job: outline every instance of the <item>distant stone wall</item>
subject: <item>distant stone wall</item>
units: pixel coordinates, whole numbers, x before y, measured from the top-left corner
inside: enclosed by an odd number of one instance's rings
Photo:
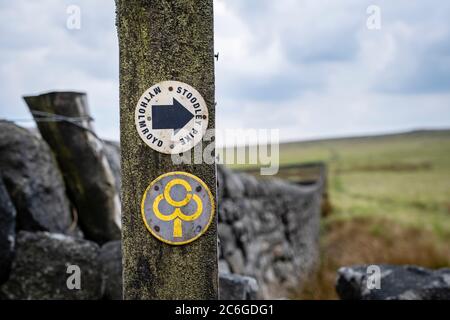
[[[318,245],[322,196],[325,177],[320,177],[317,182],[306,186],[298,185],[275,179],[258,179],[254,176],[243,173],[232,172],[228,169],[219,166],[218,172],[220,261],[219,268],[220,272],[231,272],[250,276],[256,278],[260,287],[260,294],[262,298],[279,298],[286,297],[291,289],[297,288],[301,282],[305,280],[318,261],[319,251]]]
[[[8,122],[0,121],[0,247],[0,252],[3,259],[0,264],[0,299],[120,299],[122,286],[121,249],[120,241],[114,241],[104,244],[85,237],[78,226],[76,209],[67,196],[64,182],[57,163],[46,143],[40,136]],[[233,172],[219,165],[218,173],[219,247],[220,295],[225,298],[236,299],[269,298],[287,297],[290,288],[295,288],[307,277],[317,260],[320,211],[323,185],[322,178],[308,186],[301,186],[275,179],[258,179],[251,175]],[[116,188],[120,189],[121,178],[119,144],[105,141],[104,149],[110,166],[114,174]],[[82,284],[82,291],[75,293],[66,289],[67,269],[68,264],[76,264],[89,275]]]
[[[297,288],[317,263],[319,255],[319,228],[323,196],[325,192],[325,170],[321,170],[316,180],[307,185],[299,185],[282,180],[271,178],[257,178],[253,175],[236,172],[219,165],[218,170],[219,254],[219,272],[241,274],[256,278],[260,287],[260,298],[275,298],[286,297],[291,289]],[[108,158],[116,176],[120,179],[120,159],[117,155],[120,151],[118,143],[107,142]]]

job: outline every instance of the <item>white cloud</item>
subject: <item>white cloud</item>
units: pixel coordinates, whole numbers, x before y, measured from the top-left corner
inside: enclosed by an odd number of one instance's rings
[[[377,1],[381,9],[382,27],[378,32],[366,29],[366,8],[374,2],[366,0],[345,0],[337,1],[315,0],[215,0],[215,50],[221,53],[216,68],[217,123],[219,128],[279,128],[282,140],[290,140],[349,134],[370,133],[425,127],[450,126],[450,27],[446,13],[450,7],[450,2],[442,0],[421,1],[417,0]],[[0,117],[13,118],[31,118],[20,96],[54,90],[69,90],[86,91],[97,130],[101,136],[118,139],[119,133],[118,68],[118,52],[114,0],[42,0],[38,1],[16,0],[0,3],[0,33],[2,40],[0,47],[0,80]],[[67,5],[80,5],[82,19],[81,30],[66,29]]]
[[[228,19],[234,21],[232,25],[245,31],[241,38],[239,31],[234,31],[238,39],[244,39],[247,46],[252,46],[253,56],[246,55],[246,51],[224,46],[218,48],[226,62],[219,61],[217,68],[219,128],[236,126],[251,127],[280,128],[281,138],[285,140],[352,134],[406,130],[418,127],[450,127],[450,85],[446,86],[450,78],[447,68],[450,44],[448,17],[440,13],[444,1],[433,1],[419,4],[415,1],[380,1],[382,16],[382,28],[378,32],[366,29],[366,9],[371,1],[262,1],[260,8],[252,12],[261,1],[237,1],[217,0],[221,5],[226,7]],[[216,38],[218,45],[227,25],[222,21],[216,24]],[[252,65],[257,60],[261,70],[254,72],[248,67]],[[276,58],[265,53],[275,46],[277,50]],[[237,70],[246,70],[246,74],[238,78]],[[430,57],[435,65],[425,63]],[[267,63],[261,64],[261,56]],[[275,70],[270,69],[274,65],[278,65]]]
[[[0,46],[0,76],[2,83],[0,90],[0,117],[10,118],[31,119],[28,109],[20,97],[27,94],[35,94],[56,90],[80,91],[87,92],[91,111],[95,119],[95,125],[101,136],[117,139],[119,130],[118,85],[118,51],[115,27],[114,2],[101,0],[97,1],[88,0],[58,1],[51,0],[33,1],[16,0],[0,6],[0,28],[3,40]],[[78,4],[81,9],[81,30],[66,29],[67,5]]]

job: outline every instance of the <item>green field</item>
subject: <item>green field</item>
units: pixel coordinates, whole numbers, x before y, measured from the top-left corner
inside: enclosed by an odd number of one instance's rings
[[[431,230],[441,236],[450,237],[450,131],[422,131],[403,134],[372,137],[329,140],[286,144],[280,146],[280,164],[289,164],[314,161],[323,161],[328,164],[329,180],[329,190],[334,213],[329,219],[338,219],[361,216],[388,218],[404,224]]]
[[[326,163],[328,170],[328,189],[331,205],[331,213],[322,218],[322,262],[315,280],[295,297],[302,298],[335,298],[333,285],[336,270],[340,265],[366,263],[400,263],[417,264],[429,267],[441,267],[450,265],[450,130],[443,131],[418,131],[401,134],[367,137],[323,140],[282,144],[280,148],[280,166],[319,161]],[[241,166],[231,166],[237,169],[249,169]],[[283,168],[278,175],[283,176]]]
[[[333,215],[328,219],[345,219],[351,217],[377,217],[391,219],[404,224],[427,229],[450,238],[450,131],[420,131],[391,135],[323,140],[280,144],[280,166],[319,161],[327,164],[328,172],[328,188],[333,208]],[[245,166],[231,166],[238,169],[245,169]]]

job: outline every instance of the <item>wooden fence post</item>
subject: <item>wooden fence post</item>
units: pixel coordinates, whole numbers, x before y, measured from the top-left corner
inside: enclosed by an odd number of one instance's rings
[[[87,238],[103,243],[108,241],[120,239],[120,206],[119,197],[115,187],[115,181],[112,170],[107,160],[102,143],[93,131],[90,121],[90,117],[86,94],[77,92],[52,92],[34,96],[28,96],[24,98],[37,123],[42,136],[53,150],[66,182],[69,195],[77,211],[80,224]],[[45,119],[50,121],[41,121]]]
[[[214,91],[213,4],[213,0],[116,0],[117,24],[120,53],[120,95],[122,171],[122,226],[124,299],[218,299],[218,289],[216,189],[216,163],[199,163],[175,164],[170,153],[186,153],[185,142],[178,134],[179,129],[192,131],[194,141],[204,148],[211,143],[203,137],[205,126],[210,130],[215,128]],[[181,193],[184,197],[172,199]],[[175,191],[175,195],[171,194],[171,186]],[[193,151],[190,156],[193,162],[194,156]],[[185,213],[191,209],[196,212]]]

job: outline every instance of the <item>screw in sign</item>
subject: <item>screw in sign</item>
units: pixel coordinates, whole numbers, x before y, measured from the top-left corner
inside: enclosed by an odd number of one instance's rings
[[[146,228],[158,239],[166,243],[176,245],[180,245],[189,243],[195,240],[205,233],[212,221],[214,214],[215,207],[212,194],[208,187],[201,179],[194,175],[184,172],[177,171],[164,174],[155,179],[147,188],[143,196],[141,204],[141,212]]]
[[[159,152],[167,154],[176,154],[184,152],[192,148],[201,141],[206,131],[208,124],[208,108],[203,98],[198,91],[189,85],[178,81],[164,81],[154,85],[145,91],[138,101],[135,111],[135,122],[136,128],[141,139],[150,147]]]

